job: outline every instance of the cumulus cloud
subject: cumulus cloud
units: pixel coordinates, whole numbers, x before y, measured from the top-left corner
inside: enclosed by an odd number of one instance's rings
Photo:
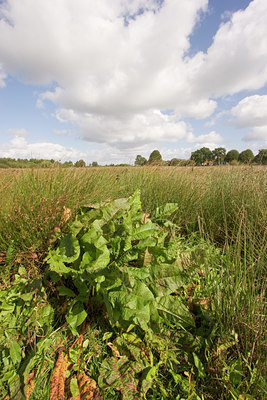
[[[70,130],[66,129],[54,129],[53,131],[56,135],[71,136],[71,134]]]
[[[61,109],[57,114],[57,118],[63,122],[69,121],[76,122],[80,125],[85,140],[101,143],[108,143],[118,148],[133,147],[137,147],[145,144],[164,140],[172,142],[185,138],[189,129],[184,121],[176,121],[175,115],[168,115],[164,114],[158,110],[150,110],[146,112],[136,114],[126,114],[119,117],[115,116],[108,116],[99,114],[77,113],[72,110]]]
[[[249,132],[244,136],[243,141],[267,141],[267,95],[255,95],[246,97],[239,102],[236,106],[231,109],[230,113],[233,118],[229,122],[234,124],[237,128],[242,129],[248,128]]]
[[[169,0],[162,1],[156,0],[115,1],[104,0],[100,2],[65,0],[54,1],[26,0],[22,3],[12,0],[8,0],[2,12],[4,16],[0,22],[0,34],[3,39],[0,44],[0,58],[5,69],[27,83],[47,85],[56,82],[55,89],[42,93],[37,102],[38,108],[43,107],[47,100],[54,102],[59,108],[57,115],[80,126],[83,137],[90,141],[127,144],[135,147],[139,141],[150,142],[156,138],[160,140],[172,140],[184,137],[186,130],[185,124],[177,120],[185,116],[204,118],[210,115],[216,107],[216,101],[200,96],[192,96],[191,89],[187,87],[187,69],[183,59],[185,53],[190,47],[189,37],[198,19],[199,11],[207,8],[208,0],[181,1]],[[165,119],[153,112],[172,107],[176,116],[176,121]]]
[[[182,147],[171,149],[163,147],[159,147],[159,149],[163,159],[166,160],[170,160],[174,158],[183,159],[185,159],[186,160],[190,158],[192,152],[196,150],[196,146],[194,145],[195,146],[186,147]]]
[[[6,87],[5,86],[5,81],[6,75],[1,66],[1,63],[0,65],[0,88]]]
[[[216,144],[222,142],[223,139],[221,135],[214,131],[212,131],[208,134],[205,134],[197,136],[196,136],[192,133],[190,133],[187,137],[187,142],[192,143],[202,144],[209,143]]]
[[[44,107],[47,101],[53,102],[57,108],[56,116],[60,120],[70,122],[80,127],[82,137],[91,142],[105,143],[122,148],[132,147],[156,141],[173,141],[192,136],[182,118],[189,117],[200,119],[210,117],[217,107],[216,98],[225,94],[232,94],[245,89],[256,89],[267,83],[267,26],[266,22],[267,0],[253,0],[245,10],[234,13],[229,21],[222,23],[207,54],[200,52],[191,58],[187,56],[190,46],[190,37],[200,17],[200,12],[207,10],[209,0],[103,0],[97,2],[92,0],[23,0],[7,0],[0,4],[0,61],[4,72],[0,72],[0,86],[3,85],[4,74],[8,73],[27,83],[54,87],[41,93],[37,101],[37,107]],[[163,112],[167,109],[173,110],[173,114],[168,116]]]
[[[267,126],[267,95],[255,95],[246,97],[239,102],[236,106],[231,109],[231,115],[234,117],[233,122],[237,128],[244,128],[262,126]]]
[[[70,160],[75,161],[82,158],[86,157],[86,153],[77,150],[72,148],[68,148],[61,145],[47,142],[33,143],[28,142],[25,137],[21,136],[15,136],[11,141],[5,144],[0,146],[0,157],[21,158],[53,159],[57,160],[66,161]]]
[[[228,94],[233,94],[245,90],[255,90],[264,86],[267,82],[267,43],[265,39],[267,35],[267,25],[266,21],[267,9],[267,4],[266,0],[253,0],[245,10],[240,10],[232,14],[231,19],[227,22],[222,24],[217,32],[211,45],[206,54],[199,52],[188,64],[193,72],[192,77],[193,84],[197,92],[209,96],[213,96],[217,97]]]
[[[22,137],[26,137],[28,134],[27,130],[23,128],[19,129],[9,129],[8,128],[7,133],[13,136]]]
[[[257,127],[253,128],[250,132],[246,134],[243,138],[244,141],[261,141],[265,142],[265,145],[267,145],[267,125],[259,127]]]

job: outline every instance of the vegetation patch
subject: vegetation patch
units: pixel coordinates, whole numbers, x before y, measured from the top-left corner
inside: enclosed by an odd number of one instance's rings
[[[165,399],[264,399],[266,393],[264,379],[264,357],[265,345],[263,335],[265,324],[264,284],[265,242],[258,240],[264,229],[256,236],[249,223],[249,204],[242,208],[230,225],[230,207],[225,204],[224,234],[228,233],[223,247],[218,247],[211,243],[212,222],[205,224],[204,214],[196,221],[201,230],[195,233],[179,223],[185,202],[170,202],[154,197],[158,204],[150,214],[142,210],[141,193],[138,189],[129,197],[86,204],[71,213],[67,191],[60,201],[46,194],[46,202],[65,205],[50,234],[42,245],[26,249],[18,248],[19,242],[14,240],[1,252],[2,276],[0,302],[0,392],[2,399]],[[119,186],[129,181],[129,171],[121,170],[117,189],[127,191],[131,187]],[[148,210],[150,188],[146,186],[142,196]],[[229,195],[224,185],[224,198]],[[163,196],[163,192],[159,190],[156,196]]]

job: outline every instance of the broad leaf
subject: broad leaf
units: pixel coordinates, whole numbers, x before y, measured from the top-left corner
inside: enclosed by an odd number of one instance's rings
[[[178,209],[178,204],[176,203],[168,203],[162,206],[158,207],[157,208],[155,214],[155,219],[165,219],[175,213]]]
[[[63,262],[71,263],[72,262],[79,258],[80,252],[80,248],[78,240],[71,234],[69,234],[67,235],[61,239],[59,246],[60,252],[62,259]]]
[[[184,284],[184,280],[181,272],[176,265],[172,264],[153,264],[148,267],[149,276],[146,281],[149,287],[156,297],[166,295],[178,291],[180,287]]]
[[[149,221],[144,225],[142,225],[138,227],[133,231],[132,240],[140,240],[145,239],[150,237],[154,234],[156,234],[159,229],[157,226],[150,221]]]
[[[159,297],[155,299],[156,301],[156,306],[159,312],[162,316],[164,321],[168,324],[174,324],[184,329],[195,326],[194,320],[190,312],[182,302],[179,296],[172,296],[168,295],[168,296]]]
[[[57,288],[59,293],[59,296],[63,296],[74,297],[76,296],[74,292],[70,289],[66,287],[62,286],[58,286]]]
[[[74,300],[71,305],[67,316],[67,321],[71,329],[74,334],[77,334],[77,327],[81,325],[86,318],[87,314],[84,308],[83,302]]]

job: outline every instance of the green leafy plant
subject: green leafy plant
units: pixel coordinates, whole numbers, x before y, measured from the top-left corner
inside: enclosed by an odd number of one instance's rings
[[[175,364],[182,364],[177,358],[177,352],[183,353],[184,366],[177,370],[182,372],[183,368],[196,370],[196,376],[203,378],[205,374],[205,369],[198,356],[192,333],[196,330],[195,321],[196,317],[189,309],[190,303],[186,289],[192,281],[190,269],[186,270],[189,256],[193,259],[193,255],[185,254],[181,240],[175,235],[176,227],[168,218],[177,211],[177,204],[168,204],[156,210],[154,222],[141,210],[140,191],[138,190],[129,198],[83,207],[69,228],[69,232],[61,238],[56,249],[50,250],[47,260],[49,266],[48,277],[57,282],[62,282],[58,287],[59,296],[65,296],[68,306],[66,320],[72,333],[77,336],[82,331],[81,327],[87,319],[94,318],[96,312],[107,313],[115,338],[109,345],[113,354],[105,359],[100,370],[99,383],[103,390],[120,391],[125,399],[135,398],[137,394],[144,396],[161,373],[162,368],[170,369],[170,376],[177,376]],[[185,350],[179,338],[179,331],[183,339],[188,338],[189,347]],[[176,334],[175,345],[171,344],[170,337]],[[162,350],[169,353],[169,357],[162,357]],[[164,387],[159,385],[159,390],[165,391]]]
[[[97,294],[97,300],[104,303],[112,325],[128,331],[136,327],[144,330],[151,329],[159,323],[169,324],[174,323],[184,329],[194,326],[194,320],[184,303],[184,296],[174,294],[184,283],[180,259],[172,251],[172,238],[168,236],[168,231],[148,219],[141,211],[140,192],[136,191],[129,199],[122,199],[102,205],[97,205],[93,207],[83,207],[82,212],[70,226],[70,233],[61,238],[59,245],[55,250],[51,250],[47,258],[50,268],[56,275],[56,279],[63,277],[68,284],[72,286],[74,290],[66,287],[59,286],[59,294],[72,298],[68,312],[67,321],[73,333],[78,333],[77,329],[83,322],[87,316],[86,307],[92,300],[92,290]],[[178,207],[168,205],[156,212],[156,219],[160,218],[160,210],[165,218],[167,211],[175,212]]]
[[[265,389],[260,354],[262,343],[259,338],[263,328],[263,282],[260,267],[263,263],[263,257],[254,258],[254,242],[249,247],[243,239],[242,232],[248,233],[244,212],[238,230],[238,242],[232,235],[222,251],[203,236],[187,231],[187,237],[181,235],[182,230],[177,224],[184,223],[180,213],[186,213],[185,202],[170,203],[163,201],[162,192],[154,193],[155,186],[149,198],[149,186],[142,206],[147,210],[150,199],[153,210],[151,216],[142,211],[139,190],[129,197],[81,207],[78,212],[64,208],[64,212],[58,220],[62,222],[53,229],[53,236],[46,237],[46,263],[38,251],[31,248],[17,255],[18,241],[7,240],[9,251],[0,254],[0,263],[3,270],[0,299],[0,398],[36,400],[58,397],[67,398],[88,396],[99,399],[178,399],[261,399]],[[216,209],[208,199],[209,208],[204,208],[197,222],[203,234],[208,221],[212,226],[212,220],[207,220],[203,214]],[[117,184],[119,192],[131,191],[130,185],[120,188],[122,181],[126,180],[128,172],[124,171]],[[230,227],[228,215],[222,214],[225,230],[229,233],[235,226]],[[256,302],[250,302],[250,286],[255,294]],[[255,339],[250,349],[245,334]],[[250,304],[249,315],[244,314],[245,304]],[[239,324],[251,318],[256,324]],[[228,198],[225,190],[223,200]],[[264,255],[262,247],[259,254]]]

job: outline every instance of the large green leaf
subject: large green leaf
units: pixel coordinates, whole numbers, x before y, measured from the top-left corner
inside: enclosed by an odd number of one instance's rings
[[[140,240],[148,238],[155,234],[159,231],[159,229],[155,224],[150,221],[147,222],[147,223],[138,227],[133,231],[132,240]]]
[[[161,219],[165,219],[175,213],[178,209],[178,204],[176,203],[168,203],[164,205],[156,208],[155,217],[156,220]]]
[[[54,252],[54,250],[50,252],[49,256],[46,259],[46,260],[50,266],[50,271],[53,271],[60,275],[64,274],[68,274],[72,272],[75,272],[72,268],[68,267],[66,267],[64,263],[61,259],[61,257],[58,247]]]
[[[141,193],[140,189],[137,189],[131,197],[130,195],[129,201],[131,206],[131,210],[130,210],[132,217],[138,213],[141,209],[142,204],[141,203],[140,197]]]
[[[78,258],[80,254],[80,246],[78,240],[70,233],[61,239],[59,246],[60,253],[62,258],[62,261],[67,263],[71,263],[77,259],[79,259]]]
[[[183,276],[181,270],[179,270],[175,264],[166,264],[154,264],[149,266],[148,269],[149,275],[147,279],[147,283],[152,292],[154,293],[155,297],[170,294],[177,291],[184,283]]]
[[[85,252],[83,256],[82,260],[80,264],[80,268],[82,269],[86,268],[89,273],[94,273],[104,268],[109,264],[110,260],[110,252],[107,246],[107,240],[102,236],[100,232],[95,229],[95,227],[92,227],[89,232],[85,233],[82,237],[80,241],[82,247]]]
[[[16,341],[11,341],[9,344],[10,354],[11,360],[12,360],[14,364],[19,364],[21,361],[21,348],[18,342]]]
[[[86,319],[87,315],[86,311],[85,311],[83,303],[81,301],[73,300],[73,302],[72,302],[66,319],[73,333],[74,334],[78,334],[77,329],[83,322]]]
[[[184,329],[195,326],[194,318],[192,316],[190,312],[184,304],[179,296],[172,296],[168,295],[166,296],[158,297],[154,300],[156,300],[156,306],[160,314],[163,318],[164,322],[177,325],[179,327]]]
[[[57,288],[59,293],[59,297],[60,296],[75,297],[76,296],[74,292],[70,289],[66,287],[62,286],[58,286],[58,288]]]
[[[132,324],[139,326],[143,329],[147,329],[151,319],[151,307],[153,307],[154,297],[152,293],[149,289],[143,282],[136,280],[134,286],[131,288],[126,287],[122,282],[120,285],[107,292],[105,297],[105,301],[108,302],[108,310],[111,314],[111,319],[119,322],[122,326],[126,327]]]

